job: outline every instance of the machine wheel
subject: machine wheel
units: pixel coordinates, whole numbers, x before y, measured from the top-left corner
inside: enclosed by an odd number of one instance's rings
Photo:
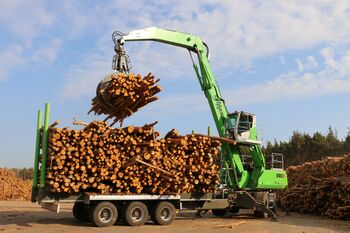
[[[73,215],[78,221],[83,222],[89,222],[89,210],[88,206],[84,205],[84,203],[78,202],[76,202],[73,207],[72,211]]]
[[[109,202],[100,202],[95,205],[94,204],[90,210],[89,216],[90,214],[90,219],[95,226],[102,227],[112,226],[116,221],[118,216],[118,212],[117,208],[113,203]]]
[[[259,211],[254,211],[254,217],[259,218],[265,218],[266,216],[267,215],[263,212]]]
[[[277,211],[277,208],[276,203],[273,203],[273,204],[269,206],[269,208],[275,215]]]
[[[163,201],[164,202],[160,202],[155,205],[150,214],[150,217],[153,222],[158,225],[168,225],[172,223],[175,219],[175,214],[176,216],[175,209],[175,208],[173,204],[169,202]]]
[[[226,209],[213,209],[211,210],[213,214],[213,215],[218,217],[222,217],[226,215],[227,211]]]
[[[131,202],[125,205],[125,206],[122,212],[122,217],[123,221],[126,225],[133,226],[138,226],[142,225],[147,221],[148,217],[148,211],[147,207],[144,203],[136,201],[135,202]]]
[[[275,215],[277,211],[276,197],[276,194],[273,194],[273,198],[272,202],[271,200],[268,200],[269,204],[268,202],[269,205],[268,207]]]
[[[264,204],[266,207],[268,203],[267,202],[267,194],[268,196],[267,192],[257,192],[255,196],[256,203],[257,202],[263,204]],[[255,210],[254,211],[254,216],[258,218],[264,218],[268,215],[266,213],[261,211]]]

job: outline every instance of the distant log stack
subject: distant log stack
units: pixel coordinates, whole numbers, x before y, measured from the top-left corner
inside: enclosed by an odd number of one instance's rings
[[[123,119],[131,115],[144,106],[158,99],[155,95],[161,91],[161,87],[158,85],[154,85],[158,82],[151,73],[142,78],[141,75],[117,73],[119,74],[112,74],[108,77],[110,80],[100,88],[98,96],[94,97],[92,100],[92,107],[89,113],[93,112],[98,115],[104,114],[108,117],[104,120],[113,119],[112,126],[119,121],[122,123]]]
[[[25,181],[18,177],[14,171],[4,168],[0,168],[0,200],[30,200],[31,186],[30,182]]]
[[[284,205],[291,210],[303,213],[311,213],[338,219],[350,219],[350,154],[340,157],[328,157],[322,160],[310,162],[297,166],[292,166],[287,169],[289,183],[289,187],[281,192],[280,195],[281,200]]]
[[[175,129],[170,132],[164,138],[158,139],[160,133],[153,131],[155,123],[138,127],[130,126],[122,128],[112,128],[105,122],[94,121],[81,130],[74,130],[62,128],[49,128],[49,155],[47,163],[47,184],[53,192],[75,193],[80,192],[121,193],[178,194],[184,192],[199,192],[204,193],[213,192],[218,181],[218,166],[214,163],[214,159],[218,154],[219,141],[206,136],[196,135],[179,136]]]

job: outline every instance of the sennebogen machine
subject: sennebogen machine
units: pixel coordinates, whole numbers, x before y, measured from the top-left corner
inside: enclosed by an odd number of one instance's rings
[[[113,36],[115,55],[113,59],[113,68],[114,72],[130,73],[130,60],[124,48],[125,42],[136,41],[154,41],[180,47],[188,50],[197,77],[201,88],[208,101],[217,130],[220,137],[228,138],[236,141],[236,145],[223,143],[221,150],[221,165],[220,178],[221,184],[214,193],[201,194],[195,193],[186,193],[179,195],[120,195],[114,194],[108,195],[85,193],[80,193],[73,195],[49,193],[45,188],[45,164],[41,164],[40,180],[38,170],[40,161],[39,154],[46,155],[48,135],[49,105],[45,112],[45,123],[42,131],[41,115],[39,111],[38,123],[37,150],[35,158],[33,192],[32,201],[39,201],[43,207],[59,211],[59,202],[75,202],[73,213],[78,220],[92,222],[98,226],[109,226],[115,223],[120,213],[124,222],[130,225],[142,225],[147,219],[149,215],[156,224],[166,225],[171,223],[175,217],[175,209],[196,209],[199,213],[211,210],[214,215],[219,216],[238,213],[240,209],[252,209],[257,217],[262,217],[266,214],[276,220],[275,207],[275,198],[274,191],[284,189],[288,184],[286,172],[283,168],[283,159],[278,161],[280,166],[278,168],[272,163],[269,170],[267,168],[265,158],[260,146],[262,142],[258,140],[256,118],[254,114],[242,111],[229,112],[214,76],[209,61],[209,48],[198,36],[154,27],[132,31],[127,34],[114,31]],[[106,79],[101,81],[97,87],[97,96],[104,105],[109,108],[114,107],[103,94],[105,89],[111,81]],[[245,156],[251,157],[251,163],[244,160]],[[197,57],[197,64],[194,60],[193,56]],[[42,142],[43,148],[38,147]],[[46,159],[40,160],[45,163]]]

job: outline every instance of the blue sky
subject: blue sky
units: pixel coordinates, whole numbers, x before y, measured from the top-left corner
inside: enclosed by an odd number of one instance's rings
[[[52,121],[59,119],[62,125],[71,127],[72,117],[86,121],[95,120],[95,116],[87,114],[97,84],[106,75],[112,72],[111,63],[113,53],[112,32],[118,30],[126,33],[132,30],[155,26],[197,34],[209,45],[211,53],[211,65],[230,111],[241,110],[256,113],[258,124],[263,130],[263,140],[287,140],[294,130],[310,133],[317,131],[326,132],[330,125],[337,129],[340,138],[344,138],[349,128],[350,104],[350,2],[346,0],[326,1],[315,0],[267,1],[236,1],[214,0],[192,1],[187,0],[169,1],[34,1],[0,0],[0,101],[2,111],[0,137],[0,166],[15,167],[32,166],[37,108],[42,108],[47,100],[52,104]],[[175,126],[184,135],[192,130],[205,133],[208,125],[215,129],[209,108],[197,82],[187,50],[152,42],[131,42],[125,46],[131,58],[134,73],[144,74],[151,72],[161,79],[163,90],[160,100],[146,107],[124,122],[139,125],[158,120],[158,130],[163,134]]]

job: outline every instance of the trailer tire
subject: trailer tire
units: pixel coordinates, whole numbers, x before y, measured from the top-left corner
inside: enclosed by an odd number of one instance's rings
[[[218,217],[222,217],[226,215],[227,211],[226,209],[213,209],[211,210],[213,214],[213,215]]]
[[[76,202],[73,207],[72,211],[73,215],[78,221],[83,222],[89,222],[89,210],[88,206],[84,205],[84,203],[78,202]]]
[[[143,203],[138,201],[134,201],[126,204],[122,212],[122,218],[123,222],[125,225],[134,226],[138,226],[142,225],[147,221],[149,213],[148,212],[147,206]]]
[[[229,209],[229,213],[234,214],[238,214],[240,210],[240,208],[238,207],[232,207]]]
[[[172,203],[165,201],[161,201],[163,202],[158,202],[152,209],[150,215],[151,220],[156,224],[159,225],[168,225],[170,224],[175,220],[176,214],[174,205]]]
[[[99,202],[91,207],[89,215],[90,215],[90,219],[92,223],[96,226],[101,227],[106,227],[114,225],[116,221],[118,216],[118,212],[117,208],[113,203],[109,202]]]

